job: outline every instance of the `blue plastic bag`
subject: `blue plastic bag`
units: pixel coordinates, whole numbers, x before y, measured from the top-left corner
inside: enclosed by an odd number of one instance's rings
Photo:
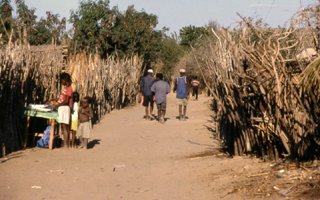
[[[44,132],[45,133],[37,142],[36,147],[49,148],[50,140],[50,138],[51,126],[48,126]],[[54,141],[53,144],[54,145]],[[54,148],[54,146],[52,147]]]
[[[47,126],[46,129],[47,130],[44,130],[45,135],[46,134],[50,134],[51,130],[51,126]]]
[[[43,135],[37,142],[36,148],[37,147],[49,148],[50,139],[50,135]]]

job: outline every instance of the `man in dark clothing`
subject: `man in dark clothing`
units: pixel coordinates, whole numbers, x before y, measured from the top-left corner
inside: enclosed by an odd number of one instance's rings
[[[153,119],[152,115],[153,109],[154,100],[153,99],[153,95],[151,91],[151,87],[155,81],[155,80],[152,75],[153,75],[153,70],[151,69],[148,70],[148,75],[142,78],[142,80],[140,84],[140,90],[143,96],[142,99],[143,103],[141,104],[145,107],[146,119],[147,120]],[[150,106],[150,116],[149,113],[149,104]]]
[[[168,83],[162,80],[163,79],[163,75],[160,73],[159,72],[156,76],[156,80],[158,80],[152,85],[151,90],[154,94],[155,92],[155,100],[157,105],[158,113],[158,119],[160,123],[164,123],[165,121],[164,119],[166,111],[167,95],[169,92],[170,94],[170,87]]]
[[[196,76],[195,76],[191,83],[193,90],[192,97],[196,99],[194,100],[198,100],[198,94],[200,82],[198,81]]]

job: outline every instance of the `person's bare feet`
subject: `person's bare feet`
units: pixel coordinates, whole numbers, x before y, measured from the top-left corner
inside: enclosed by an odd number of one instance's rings
[[[160,123],[164,124],[165,122],[165,121],[164,117],[161,117],[160,122]]]

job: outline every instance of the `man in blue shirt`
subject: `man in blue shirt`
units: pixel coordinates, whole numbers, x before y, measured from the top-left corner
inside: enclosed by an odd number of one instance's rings
[[[163,75],[160,73],[159,72],[156,76],[156,80],[158,80],[152,85],[151,90],[155,95],[155,100],[157,105],[158,113],[158,119],[160,123],[164,123],[165,121],[164,119],[166,112],[167,94],[170,93],[170,87],[168,83],[164,81],[163,80]]]
[[[153,109],[154,100],[153,99],[153,95],[151,91],[151,87],[155,81],[155,80],[152,75],[153,75],[153,70],[151,69],[148,70],[148,75],[142,78],[142,80],[140,84],[140,90],[143,96],[142,103],[143,106],[145,107],[146,119],[147,120],[153,119],[152,115]],[[149,113],[149,104],[150,106],[150,116]]]
[[[186,119],[186,112],[189,98],[189,87],[187,81],[187,79],[185,75],[186,71],[185,69],[180,69],[180,77],[177,77],[177,79],[175,81],[173,92],[177,92],[176,96],[177,100],[176,104],[179,105],[179,119],[185,121]],[[183,110],[183,116],[182,113],[182,105],[184,109]]]

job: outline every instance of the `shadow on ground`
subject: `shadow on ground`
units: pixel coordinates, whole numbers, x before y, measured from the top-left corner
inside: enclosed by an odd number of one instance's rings
[[[204,157],[217,156],[224,156],[224,157],[226,156],[225,151],[221,148],[211,149],[213,148],[208,148],[208,149],[202,152],[196,153],[186,157],[189,159],[195,159]]]
[[[176,116],[176,119],[180,120],[180,116]],[[190,118],[187,116],[184,118],[187,120]],[[182,119],[181,118],[181,120],[182,120]]]
[[[0,164],[3,163],[7,162],[8,161],[16,158],[20,158],[22,156],[22,152],[17,152],[19,153],[10,154],[6,156],[1,158],[0,163]]]
[[[94,148],[95,145],[99,145],[101,140],[100,139],[97,139],[93,140],[89,142],[87,147],[89,148],[87,149],[91,149]]]

